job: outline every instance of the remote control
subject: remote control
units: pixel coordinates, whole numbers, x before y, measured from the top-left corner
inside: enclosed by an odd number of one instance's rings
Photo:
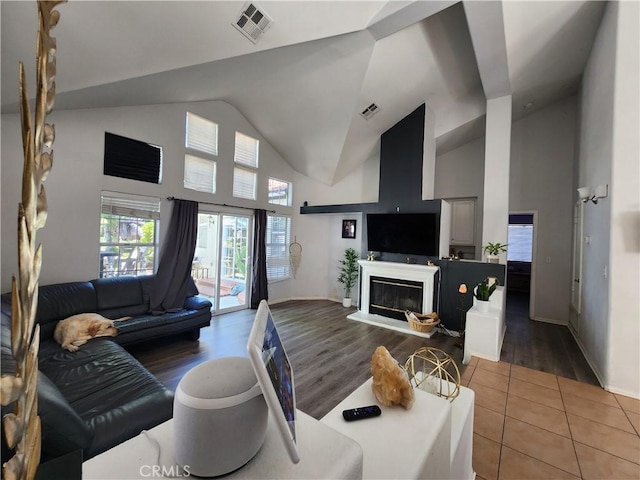
[[[361,407],[360,408],[348,409],[343,411],[343,418],[347,421],[352,421],[369,418],[380,416],[381,412],[380,408],[376,404],[371,406]]]

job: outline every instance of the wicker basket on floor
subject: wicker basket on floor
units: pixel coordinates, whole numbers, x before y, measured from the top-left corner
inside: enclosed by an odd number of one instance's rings
[[[411,329],[423,333],[428,333],[436,327],[440,322],[437,313],[433,312],[429,314],[423,314],[416,312],[412,312],[407,309],[404,313],[407,320]]]

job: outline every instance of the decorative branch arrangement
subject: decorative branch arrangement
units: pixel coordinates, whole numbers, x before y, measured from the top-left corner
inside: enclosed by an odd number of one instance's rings
[[[8,447],[15,450],[15,455],[3,464],[3,478],[8,479],[34,479],[39,464],[41,444],[41,426],[38,412],[37,395],[38,356],[40,334],[38,324],[34,328],[38,297],[38,285],[42,259],[42,246],[36,244],[36,232],[45,225],[47,217],[47,202],[43,183],[52,167],[53,153],[51,149],[55,136],[54,126],[46,122],[46,116],[52,111],[55,94],[56,52],[56,40],[48,34],[58,23],[60,15],[54,8],[67,0],[38,1],[39,25],[37,39],[37,88],[34,119],[31,114],[26,86],[24,66],[21,61],[19,67],[19,94],[24,160],[21,201],[18,207],[18,280],[12,279],[11,347],[16,366],[15,374],[1,376],[1,404],[5,406],[15,402],[15,412],[3,415],[3,426]]]

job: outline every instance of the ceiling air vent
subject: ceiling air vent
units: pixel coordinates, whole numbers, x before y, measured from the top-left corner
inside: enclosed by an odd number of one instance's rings
[[[365,109],[361,112],[361,116],[367,120],[369,120],[373,115],[377,113],[380,109],[375,103],[373,103],[370,105]]]
[[[247,2],[244,6],[238,17],[234,23],[234,26],[245,36],[254,43],[258,42],[274,21],[268,15],[253,2]]]

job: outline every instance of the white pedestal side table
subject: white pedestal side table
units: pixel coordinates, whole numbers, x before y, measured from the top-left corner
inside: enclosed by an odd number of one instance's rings
[[[474,304],[468,311],[466,315],[464,352],[463,363],[467,365],[473,356],[496,362],[500,360],[501,351],[505,333],[506,333],[505,314],[506,298],[504,288],[501,286],[496,289],[489,301],[489,312],[481,312],[478,308],[475,297]]]
[[[321,421],[334,429],[355,440],[360,444],[364,452],[363,471],[363,479],[436,479],[441,480],[451,478],[451,416],[452,406],[447,400],[432,394],[416,389],[414,406],[408,411],[399,406],[389,407],[380,406],[382,413],[379,417],[351,422],[346,422],[342,416],[342,410],[379,404],[371,389],[372,380],[369,379],[326,415]]]

